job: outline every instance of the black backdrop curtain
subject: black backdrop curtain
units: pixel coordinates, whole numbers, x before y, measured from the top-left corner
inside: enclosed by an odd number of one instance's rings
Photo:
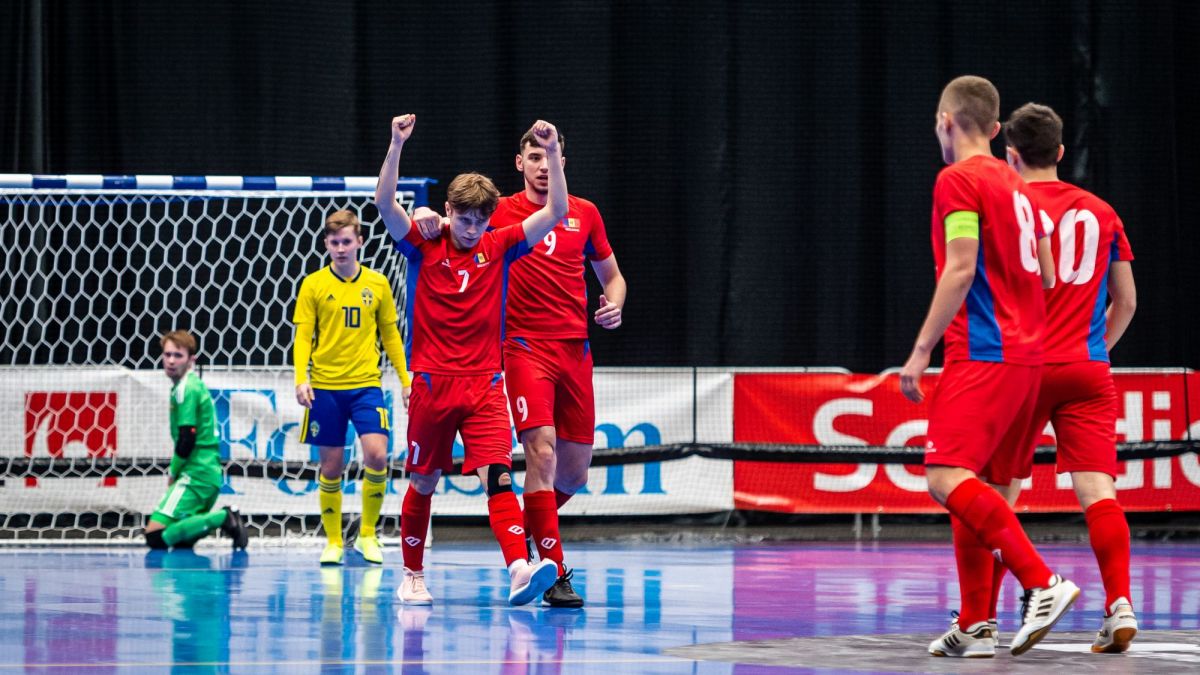
[[[1135,250],[1140,310],[1114,361],[1115,365],[1200,365],[1200,239],[1193,216],[1200,210],[1198,95],[1200,5],[1188,2],[781,2],[335,3],[308,0],[283,3],[177,2],[15,2],[1,7],[0,172],[91,173],[374,175],[386,150],[391,115],[415,111],[420,122],[402,160],[402,174],[436,177],[435,204],[449,179],[465,169],[486,172],[508,193],[521,188],[512,162],[517,139],[536,117],[550,119],[564,130],[570,190],[599,204],[630,289],[625,326],[612,334],[592,329],[600,365],[835,365],[869,372],[902,363],[923,317],[934,283],[928,232],[932,182],[941,162],[932,129],[939,88],[953,76],[972,72],[992,78],[1001,92],[1003,114],[1032,99],[1056,107],[1068,126],[1062,177],[1100,193],[1123,215]]]

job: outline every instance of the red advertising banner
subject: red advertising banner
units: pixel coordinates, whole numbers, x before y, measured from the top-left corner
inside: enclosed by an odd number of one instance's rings
[[[924,445],[927,422],[927,404],[912,404],[900,394],[898,374],[894,372],[877,375],[810,373],[737,373],[734,382],[734,442],[831,445]],[[942,511],[927,494],[923,467],[894,464],[797,464],[737,461],[734,470],[735,508],[800,513],[936,513]],[[1127,370],[1114,373],[1119,399],[1117,441],[1161,440],[1200,437],[1200,374],[1189,371]],[[1121,462],[1116,483],[1120,503],[1129,511],[1200,510],[1200,461],[1193,452],[1175,457]],[[1035,465],[1033,477],[1026,482],[1016,508],[1033,512],[1078,511],[1078,506],[1068,475],[1056,476],[1053,465]],[[926,376],[921,383],[928,396],[937,384],[937,373]],[[1054,445],[1053,430],[1048,426],[1040,444]]]

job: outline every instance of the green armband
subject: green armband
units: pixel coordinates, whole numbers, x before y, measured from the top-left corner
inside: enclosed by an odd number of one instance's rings
[[[979,239],[979,216],[977,212],[963,211],[955,211],[946,216],[944,221],[946,242],[959,238]]]

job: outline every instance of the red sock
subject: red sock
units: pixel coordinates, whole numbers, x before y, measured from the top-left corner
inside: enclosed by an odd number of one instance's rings
[[[558,565],[560,575],[564,574],[563,556],[555,495],[549,490],[524,493],[525,519],[528,531],[532,536],[541,558],[554,560]]]
[[[973,532],[958,518],[951,516],[953,539],[961,596],[959,626],[964,631],[974,624],[989,619],[988,604],[991,594],[992,571],[995,561],[989,549],[981,543]]]
[[[1098,563],[1106,592],[1105,613],[1117,598],[1124,597],[1131,601],[1130,584],[1130,530],[1124,513],[1116,499],[1107,499],[1095,503],[1086,510],[1085,516],[1088,527],[1090,541]]]
[[[401,540],[404,564],[409,570],[418,571],[423,570],[423,557],[430,516],[432,494],[428,495],[421,494],[410,484],[407,490],[402,504],[401,521]]]
[[[987,615],[989,619],[995,619],[998,615],[997,607],[1003,581],[1004,577],[1007,572],[1005,566],[993,558],[993,565],[992,586]]]
[[[488,500],[489,521],[494,534],[500,546],[507,566],[518,560],[527,559],[527,553],[521,508],[515,494],[510,491],[490,496]]]
[[[557,508],[561,508],[564,504],[572,498],[573,494],[568,494],[561,491],[556,488],[554,490],[554,494]]]
[[[948,510],[974,532],[980,541],[992,551],[1000,551],[1000,561],[1015,575],[1025,589],[1045,587],[1053,573],[1046,565],[1026,535],[1010,506],[1000,494],[977,478],[969,478],[958,486],[948,497],[946,506]]]

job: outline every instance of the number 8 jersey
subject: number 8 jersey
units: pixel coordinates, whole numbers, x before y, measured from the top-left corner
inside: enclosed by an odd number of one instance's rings
[[[1021,365],[1039,365],[1043,363],[1043,339],[1046,326],[1045,304],[1037,255],[1037,240],[1045,235],[1023,179],[1003,161],[981,154],[948,166],[939,173],[934,190],[932,226],[932,241],[937,277],[941,277],[945,267],[948,237],[977,236],[979,243],[974,278],[966,298],[944,335],[946,362],[966,360],[1010,363]],[[947,233],[947,217],[964,212],[978,216],[978,230],[953,228]]]
[[[1046,292],[1047,332],[1045,339],[1045,363],[1070,363],[1084,361],[1110,361],[1105,343],[1109,268],[1112,261],[1132,261],[1133,254],[1122,222],[1112,207],[1100,198],[1083,189],[1061,181],[1031,182],[1028,187],[1040,207],[1039,219],[1050,238],[1055,261],[1056,285]]]

